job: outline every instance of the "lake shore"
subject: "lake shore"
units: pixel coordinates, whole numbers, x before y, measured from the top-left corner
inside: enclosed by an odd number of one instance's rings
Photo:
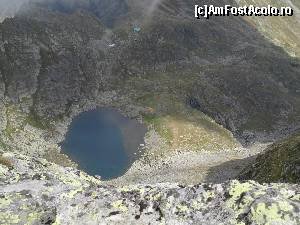
[[[144,158],[135,162],[132,166],[126,173],[126,174],[116,179],[103,182],[107,184],[119,186],[139,183],[146,184],[150,184],[168,182],[184,184],[189,185],[196,184],[201,182],[218,183],[224,182],[226,180],[233,179],[248,165],[255,159],[257,155],[265,149],[270,143],[265,144],[258,144],[254,145],[250,148],[239,148],[232,150],[216,151],[212,152],[204,151],[196,151],[174,152],[167,156],[162,158],[157,157],[156,159],[148,160],[149,156],[144,156]]]

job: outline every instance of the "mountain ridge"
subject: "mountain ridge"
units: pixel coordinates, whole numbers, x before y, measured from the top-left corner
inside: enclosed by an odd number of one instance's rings
[[[131,33],[132,26],[125,23],[125,30],[118,26],[112,33],[111,42],[116,41],[120,43],[116,49],[109,49],[108,57],[104,55],[104,64],[111,63],[111,69],[105,72],[108,79],[116,80],[120,77],[128,78],[133,75],[157,72],[169,74],[176,71],[170,67],[175,66],[178,74],[182,73],[181,77],[185,80],[184,74],[190,73],[195,81],[200,87],[190,86],[180,98],[190,98],[197,103],[198,109],[212,117],[219,123],[239,136],[243,136],[244,127],[252,129],[255,134],[269,129],[277,130],[289,120],[298,121],[297,116],[298,104],[294,103],[299,100],[297,73],[299,75],[299,63],[297,59],[291,58],[266,41],[259,34],[255,34],[255,30],[241,19],[231,18],[214,18],[209,21],[201,21],[187,19],[180,22],[171,18],[164,19],[158,16],[154,22],[147,22],[141,33],[136,35]],[[72,51],[72,45],[82,48],[81,43],[85,45],[92,39],[99,43],[104,41],[107,37],[102,36],[104,28],[97,24],[97,18],[86,21],[89,26],[80,24],[84,27],[94,26],[93,28],[85,30],[78,27],[77,32],[86,33],[73,44],[72,38],[67,38],[66,46],[70,44],[69,55],[81,63],[80,55],[82,50]],[[47,107],[47,103],[39,102],[38,115],[44,117],[45,112],[40,111],[43,104],[45,110],[58,117],[58,112],[53,112],[55,108],[65,108],[67,103],[79,98],[79,94],[72,93],[69,97],[60,103],[62,107]],[[55,11],[46,11],[42,14],[34,14],[39,11],[39,7],[32,11],[30,18],[24,14],[31,22],[38,24],[45,20],[51,21],[52,15],[60,15]],[[269,122],[264,125],[259,132],[253,124],[262,121],[266,121],[264,117],[266,113],[270,115],[271,121],[278,124],[276,129]],[[47,50],[54,58],[49,58],[44,61],[47,70],[55,65],[55,56]],[[69,15],[75,19],[88,14],[79,12]],[[98,58],[108,46],[99,47]],[[242,96],[238,86],[243,86],[241,90],[248,90],[247,94]],[[62,21],[56,21],[56,26],[61,28],[65,26]],[[31,63],[36,64],[38,69],[40,59],[36,58]],[[249,107],[254,109],[251,113],[252,119],[245,108]],[[50,101],[50,92],[42,94]],[[61,13],[63,22],[69,14]],[[206,83],[209,89],[202,87],[200,83]],[[97,37],[92,35],[95,30],[99,30]],[[229,34],[233,32],[243,34],[236,36]],[[67,26],[77,29],[70,22]],[[87,33],[91,34],[87,39],[83,38]],[[2,71],[3,76],[8,77],[7,72]],[[43,43],[42,35],[37,42]],[[91,71],[90,74],[96,74],[100,71]],[[270,110],[265,111],[268,107],[263,108],[267,103]],[[43,45],[50,49],[55,46]],[[236,85],[228,82],[238,81]],[[44,28],[38,28],[42,34]],[[50,17],[43,19],[48,13]],[[126,36],[123,41],[121,34]],[[7,85],[7,91],[12,87]],[[235,41],[240,44],[232,45]],[[181,47],[175,43],[182,43]],[[251,35],[244,31],[249,30]],[[30,29],[30,24],[25,25]],[[38,43],[36,48],[41,48]],[[46,60],[54,60],[52,63]],[[66,110],[58,110],[62,113]],[[136,70],[135,66],[141,68]],[[6,22],[1,27],[5,27]],[[264,100],[261,96],[266,96]],[[258,103],[253,103],[254,99]],[[247,80],[248,84],[243,81]]]

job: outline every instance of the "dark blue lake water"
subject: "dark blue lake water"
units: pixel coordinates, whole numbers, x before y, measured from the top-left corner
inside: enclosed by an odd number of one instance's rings
[[[67,133],[65,141],[62,144],[63,153],[67,154],[73,160],[78,163],[79,167],[90,175],[99,175],[104,180],[106,180],[118,177],[124,174],[136,159],[138,159],[142,154],[142,147],[144,143],[144,137],[147,130],[144,125],[141,124],[134,120],[125,117],[115,110],[111,109],[97,109],[82,113],[73,120]]]

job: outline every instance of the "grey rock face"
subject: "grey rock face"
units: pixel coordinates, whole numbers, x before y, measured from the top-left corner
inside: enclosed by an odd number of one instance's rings
[[[85,10],[90,12],[94,15],[101,20],[102,23],[109,27],[113,27],[116,20],[125,15],[128,11],[128,6],[125,0],[90,0],[86,1],[78,0],[47,0],[45,1],[38,1],[38,3],[52,10],[65,13],[72,13],[78,10]]]

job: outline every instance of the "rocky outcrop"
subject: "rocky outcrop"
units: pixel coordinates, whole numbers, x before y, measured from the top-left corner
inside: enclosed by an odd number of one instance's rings
[[[190,186],[182,186],[177,184],[135,185],[123,187],[116,187],[101,185],[101,180],[91,177],[80,171],[68,168],[64,168],[39,158],[32,158],[22,155],[5,153],[1,156],[0,165],[0,218],[1,224],[61,224],[65,225],[82,224],[170,224],[212,224],[270,224],[295,225],[300,223],[299,211],[300,207],[300,186],[288,184],[260,184],[253,181],[242,182],[232,181],[222,184],[202,184]],[[10,163],[3,163],[4,159]]]

